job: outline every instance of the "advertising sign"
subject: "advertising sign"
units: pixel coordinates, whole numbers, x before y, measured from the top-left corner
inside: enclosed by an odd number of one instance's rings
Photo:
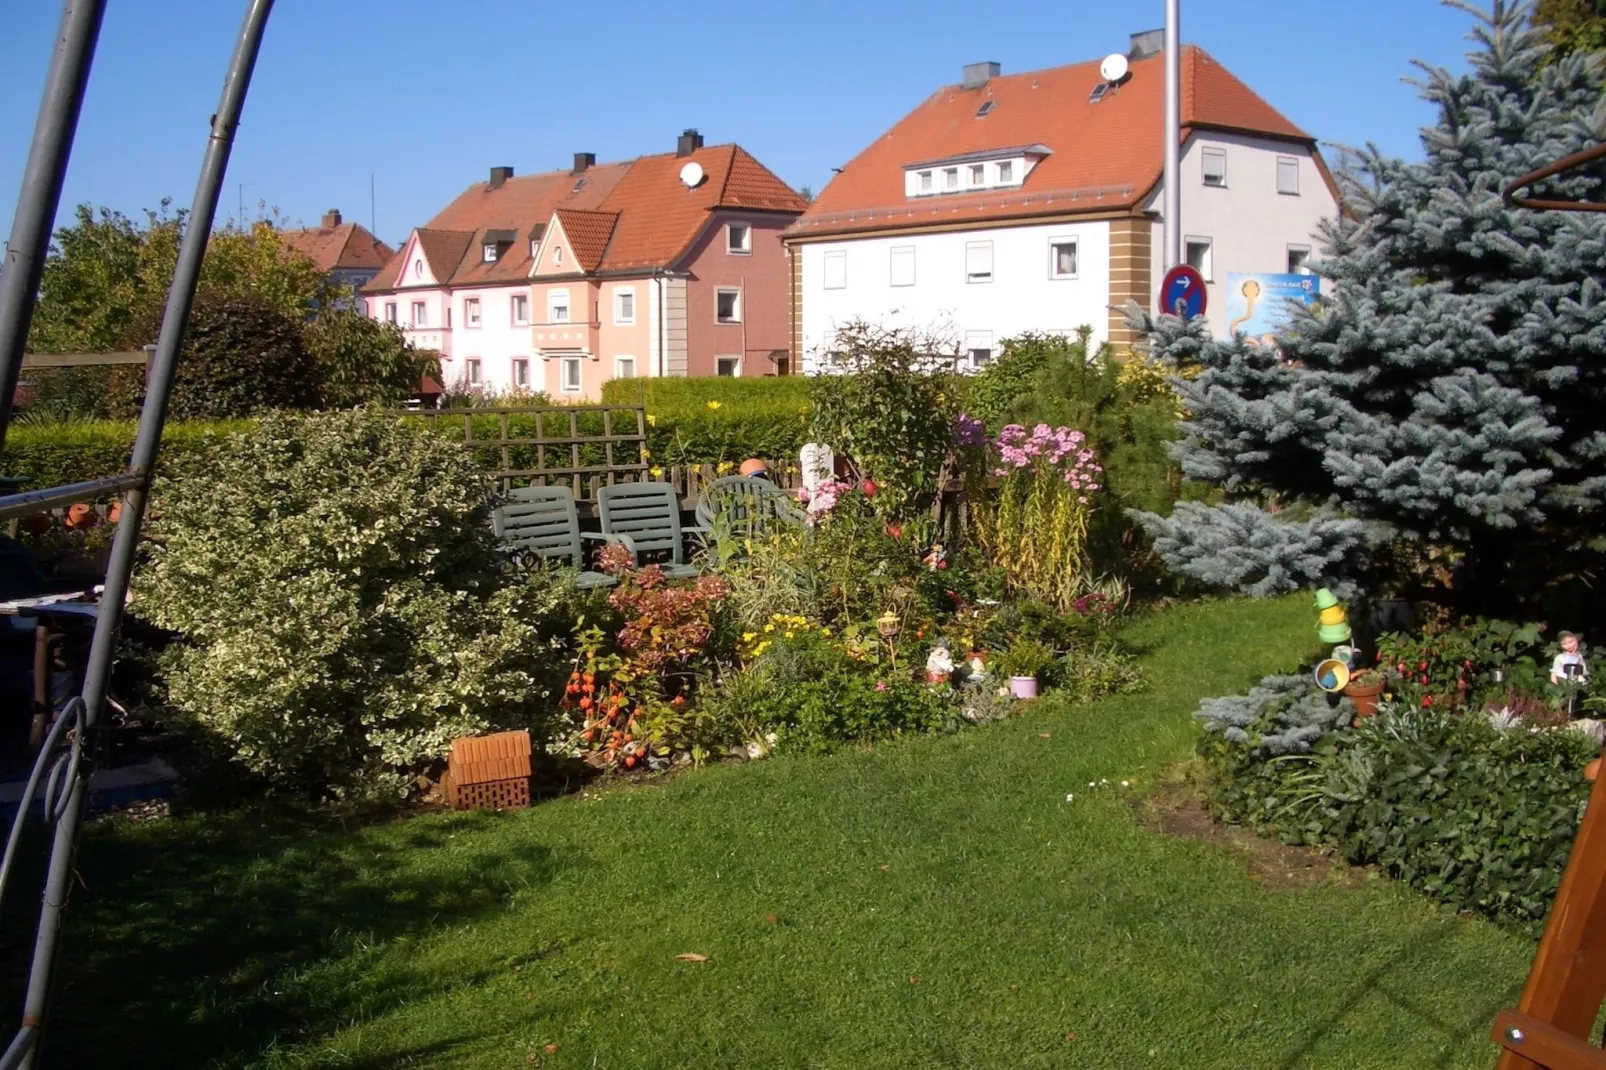
[[[1273,346],[1275,334],[1287,325],[1290,315],[1290,305],[1294,303],[1309,305],[1319,296],[1319,277],[1311,274],[1257,273],[1232,273],[1227,276],[1226,308],[1227,312],[1227,337],[1241,334],[1251,341]]]

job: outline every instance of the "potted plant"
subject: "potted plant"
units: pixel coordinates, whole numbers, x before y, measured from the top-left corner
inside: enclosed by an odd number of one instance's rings
[[[999,678],[1008,677],[1010,692],[1018,699],[1031,699],[1037,697],[1039,677],[1054,661],[1054,652],[1044,644],[1032,640],[1018,639],[994,659],[992,670]]]
[[[1344,689],[1344,694],[1354,705],[1357,717],[1367,717],[1376,714],[1379,699],[1385,685],[1385,679],[1382,673],[1374,668],[1359,670],[1352,674]]]

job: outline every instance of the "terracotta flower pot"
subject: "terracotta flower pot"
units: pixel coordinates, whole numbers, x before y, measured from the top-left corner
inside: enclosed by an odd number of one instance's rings
[[[66,523],[69,528],[76,529],[91,527],[98,519],[92,506],[86,503],[74,503],[67,508],[66,515]]]
[[[1344,689],[1344,694],[1353,704],[1358,718],[1375,715],[1381,694],[1384,689],[1384,684],[1381,680],[1370,684],[1358,684],[1352,681]]]

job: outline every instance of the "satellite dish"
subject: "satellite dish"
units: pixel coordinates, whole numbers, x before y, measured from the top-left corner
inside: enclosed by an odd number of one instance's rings
[[[704,180],[705,173],[701,165],[693,161],[685,164],[680,171],[680,180],[689,188],[695,188]]]
[[[1107,83],[1116,83],[1125,78],[1129,70],[1129,64],[1126,56],[1120,53],[1112,53],[1103,59],[1100,66],[1100,73]]]

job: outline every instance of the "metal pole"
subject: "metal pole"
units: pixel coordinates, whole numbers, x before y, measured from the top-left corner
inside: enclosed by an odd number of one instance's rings
[[[211,132],[168,298],[155,354],[149,369],[146,393],[131,462],[131,471],[144,479],[127,493],[111,551],[103,597],[91,644],[83,694],[85,731],[93,730],[100,719],[114,659],[116,642],[152,472],[155,463],[180,348],[223,185],[230,151],[273,0],[250,0],[224,85],[219,107],[211,122]],[[87,781],[83,768],[70,769],[70,794],[57,828],[24,1010],[23,1027],[39,1028],[43,1020],[71,872],[71,858],[81,820]],[[30,1068],[40,1045],[37,1041],[21,1066]]]
[[[0,276],[0,448],[4,443],[51,232],[107,0],[65,0],[16,210]]]
[[[1180,51],[1179,0],[1166,0],[1165,47],[1164,167],[1163,230],[1163,265],[1166,271],[1182,262],[1180,204]]]

